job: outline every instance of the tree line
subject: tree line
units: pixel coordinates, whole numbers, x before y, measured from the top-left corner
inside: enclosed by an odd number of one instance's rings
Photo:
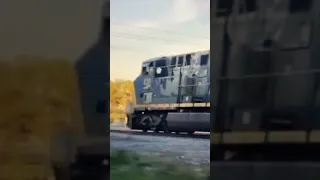
[[[135,99],[133,82],[129,80],[116,80],[110,82],[110,120],[113,121],[125,121],[126,117],[125,111],[126,107],[129,102],[135,102]]]

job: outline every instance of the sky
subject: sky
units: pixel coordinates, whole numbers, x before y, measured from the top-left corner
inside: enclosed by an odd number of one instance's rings
[[[141,70],[141,63],[146,60],[155,57],[172,55],[210,49],[210,0],[111,0],[110,5],[110,16],[111,20],[110,35],[110,76],[111,80],[121,79],[134,80],[139,74]]]

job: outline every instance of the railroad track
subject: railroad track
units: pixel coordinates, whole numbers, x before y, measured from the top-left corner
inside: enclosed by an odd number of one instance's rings
[[[210,139],[210,134],[208,133],[197,133],[197,132],[191,135],[187,134],[185,134],[165,133],[160,132],[158,133],[150,131],[151,132],[146,132],[130,130],[114,129],[110,129],[110,132],[113,133],[119,133],[126,134],[137,135],[152,136],[156,136],[173,137],[189,138],[202,139]]]

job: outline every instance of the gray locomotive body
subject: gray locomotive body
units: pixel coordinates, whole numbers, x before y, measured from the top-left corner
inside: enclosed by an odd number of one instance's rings
[[[142,68],[141,73],[134,82],[136,97],[136,105],[133,106],[128,114],[128,126],[133,129],[164,131],[186,132],[203,131],[210,131],[210,115],[209,111],[210,105],[210,62],[209,51],[202,51],[191,53],[150,59],[142,63]]]
[[[237,0],[214,0],[211,4],[214,11],[211,15],[211,41],[216,47],[211,49],[212,90],[214,99],[212,109],[216,112],[212,115],[211,148],[211,161],[246,161],[250,160],[265,161],[285,161],[289,160],[320,161],[316,157],[319,150],[320,135],[320,100],[320,86],[319,71],[320,73],[318,30],[320,26],[318,22],[320,1],[308,0],[303,1],[295,0],[241,1]],[[232,152],[233,156],[226,156],[226,152]],[[293,153],[292,149],[300,149]]]
[[[215,99],[213,107],[220,109],[213,126],[216,131],[271,130],[297,130],[320,129],[319,119],[320,115],[319,105],[319,70],[320,64],[318,59],[320,54],[318,49],[319,45],[318,36],[319,21],[317,21],[319,14],[316,10],[319,6],[318,1],[275,0],[265,1],[249,1],[245,3],[238,1],[229,1],[215,0],[212,5],[215,11],[211,18],[213,28],[211,33],[212,41],[216,46],[212,51],[212,70],[215,74],[212,80],[214,84],[213,89]]]

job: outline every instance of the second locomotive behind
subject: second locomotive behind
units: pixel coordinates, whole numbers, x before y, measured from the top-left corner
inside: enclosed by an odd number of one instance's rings
[[[160,131],[169,132],[187,132],[191,134],[198,131],[210,132],[210,57],[209,50],[178,55],[172,56],[166,56],[150,59],[142,63],[142,67],[140,75],[135,79],[134,84],[136,99],[136,104],[128,105],[127,110],[127,115],[128,119],[127,126],[132,129],[137,129],[145,131],[152,130],[156,132]]]

